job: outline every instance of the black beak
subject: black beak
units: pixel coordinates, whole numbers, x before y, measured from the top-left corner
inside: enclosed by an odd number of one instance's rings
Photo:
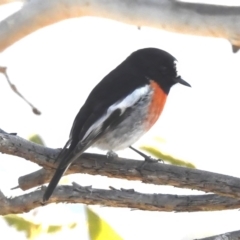
[[[190,87],[192,86],[180,77],[177,77],[176,79],[176,83],[179,83],[188,87]]]

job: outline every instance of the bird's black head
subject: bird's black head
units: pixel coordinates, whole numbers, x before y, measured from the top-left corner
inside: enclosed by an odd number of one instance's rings
[[[134,52],[130,55],[128,59],[133,65],[137,67],[138,71],[140,70],[143,75],[150,80],[155,80],[159,84],[166,94],[168,94],[171,88],[174,84],[179,83],[189,87],[192,87],[187,82],[182,79],[177,70],[177,60],[171,55],[167,52],[156,48],[144,48],[146,49],[141,49]]]

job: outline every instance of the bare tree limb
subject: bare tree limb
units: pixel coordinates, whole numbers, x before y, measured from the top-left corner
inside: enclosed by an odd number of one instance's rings
[[[27,190],[34,187],[40,186],[48,182],[50,182],[52,175],[52,170],[49,170],[42,168],[39,170],[26,175],[19,177],[18,182],[18,186],[13,188],[13,189],[17,188],[21,188],[23,190]]]
[[[7,18],[0,23],[0,52],[10,46],[17,41],[39,29],[49,25],[66,19],[87,16],[93,16],[111,19],[138,26],[147,26],[162,29],[173,32],[203,36],[208,36],[228,39],[232,45],[235,52],[240,48],[240,7],[220,6],[207,4],[182,2],[171,0],[131,0],[133,1],[121,0],[36,0],[27,2],[22,9]]]
[[[100,189],[94,189],[90,187],[83,187],[73,182],[73,186],[58,186],[51,198],[46,204],[63,202],[72,203],[83,203],[89,205],[101,205],[113,207],[124,207],[128,208],[152,211],[172,211],[181,212],[186,211],[190,212],[195,211],[208,211],[238,208],[240,207],[240,200],[231,199],[214,195],[184,196],[160,194],[145,194],[136,192],[132,189],[128,190],[124,189],[119,190],[112,188],[110,190]],[[33,192],[12,198],[0,197],[0,215],[5,215],[11,213],[20,213],[27,212],[35,208],[43,205],[41,201],[42,200],[42,196],[45,190],[45,186]]]
[[[235,209],[240,207],[239,193],[240,179],[203,171],[162,164],[147,164],[141,173],[137,169],[142,162],[134,160],[118,158],[111,160],[102,155],[94,154],[84,154],[70,169],[67,174],[75,172],[103,175],[111,177],[123,178],[157,184],[166,184],[186,188],[196,189],[211,192],[215,192],[224,195],[237,198],[235,199],[212,194],[206,195],[183,196],[156,194],[144,194],[136,192],[133,190],[117,190],[111,187],[111,190],[93,189],[90,187],[82,187],[75,183],[71,186],[59,186],[48,203],[59,202],[95,204],[116,207],[126,207],[145,210],[156,211],[210,211],[228,209]],[[42,146],[25,140],[13,134],[8,134],[4,131],[0,129],[0,152],[14,155],[25,158],[47,168],[48,169],[41,169],[34,173],[19,178],[19,186],[24,186],[28,188],[42,184],[50,179],[54,166],[53,161],[55,156],[59,151]],[[1,192],[0,197],[0,214],[18,213],[25,212],[42,205],[42,197],[45,187],[38,190],[13,198],[6,198]],[[26,184],[27,181],[34,184]]]
[[[240,238],[240,231],[233,231],[235,232],[230,232],[218,235],[217,235],[210,237],[198,239],[194,239],[197,240],[239,240]]]
[[[141,171],[139,169],[143,161],[119,158],[112,160],[103,155],[85,153],[68,169],[67,174],[74,173],[85,173],[93,175],[101,175],[116,178],[122,178],[132,180],[139,180],[143,182],[159,185],[169,185],[182,188],[194,189],[206,192],[212,192],[220,195],[240,199],[240,179],[238,178],[210,172],[176,166],[158,163],[147,163]],[[0,133],[0,152],[21,157],[38,164],[49,170],[45,173],[41,170],[36,173],[36,179],[33,184],[26,185],[24,182],[29,179],[29,176],[21,177],[19,181],[19,187],[23,186],[24,189],[48,182],[52,174],[50,170],[54,171],[54,158],[59,151],[38,145],[14,135]]]
[[[1,67],[0,65],[0,73],[2,73],[5,77],[10,87],[14,93],[15,93],[21,98],[31,107],[34,114],[39,115],[42,113],[35,107],[20,93],[15,85],[11,82],[9,77],[7,73],[7,68],[5,67]]]

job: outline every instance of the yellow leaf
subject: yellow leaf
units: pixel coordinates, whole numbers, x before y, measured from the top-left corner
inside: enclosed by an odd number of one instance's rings
[[[50,226],[48,226],[47,233],[54,233],[58,232],[62,230],[62,226],[54,225],[56,226],[52,225]]]
[[[26,220],[18,215],[11,214],[3,217],[5,219],[9,226],[13,226],[14,227],[19,231],[23,231],[25,232],[28,239],[33,239],[40,234],[41,234],[42,230],[41,224],[35,224],[31,222]]]
[[[85,209],[88,220],[88,221],[90,240],[123,240],[112,228],[107,222],[102,219],[95,213],[90,209],[87,206]]]
[[[42,224],[36,224],[30,221],[23,218],[18,215],[10,214],[12,215],[7,215],[3,217],[8,224],[9,226],[13,226],[14,227],[19,231],[23,231],[25,232],[28,239],[32,240],[34,239],[43,233],[48,233],[50,234],[55,233],[61,231],[63,226],[59,225],[49,225],[47,229],[43,229]],[[67,226],[71,229],[75,228],[77,224],[76,223],[72,223]]]
[[[43,140],[40,136],[41,135],[35,134],[31,135],[28,139],[28,140],[37,144],[45,146],[45,144]]]

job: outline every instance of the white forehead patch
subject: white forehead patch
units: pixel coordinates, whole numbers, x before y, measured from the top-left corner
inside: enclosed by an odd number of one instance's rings
[[[177,77],[181,76],[180,71],[180,66],[177,60],[174,60],[173,64],[174,62],[174,66],[176,71],[176,77]]]

